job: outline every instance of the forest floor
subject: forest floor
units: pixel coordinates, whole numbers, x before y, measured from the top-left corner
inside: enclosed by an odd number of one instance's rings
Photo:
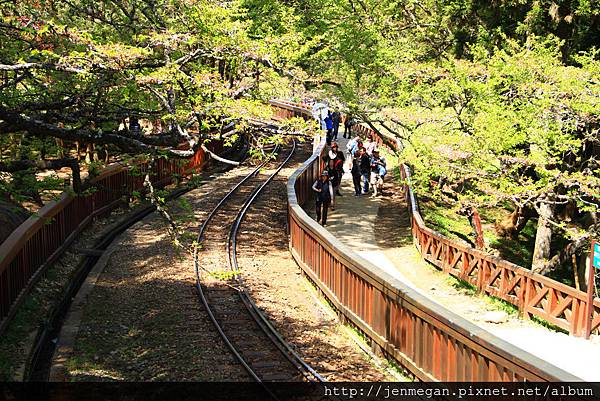
[[[85,250],[93,249],[98,240],[110,231],[131,213],[136,210],[140,203],[136,203],[127,208],[119,208],[112,211],[109,215],[97,218],[85,229],[57,261],[52,264],[32,289],[18,309],[6,330],[0,338],[0,380],[11,381],[19,381],[24,379],[31,354],[37,340],[37,336],[42,329],[49,324],[50,316],[63,297],[65,291],[85,260]],[[202,171],[198,175],[202,185],[211,180],[225,169],[220,165],[210,165],[207,169]],[[70,170],[61,172],[70,176]]]
[[[495,226],[513,212],[508,204],[500,204],[487,207],[482,205],[478,210],[481,220],[484,239],[486,246],[486,252],[525,268],[530,269],[532,262],[536,235],[537,219],[533,218],[529,220],[516,238],[512,238],[499,235]],[[423,194],[418,194],[418,200],[420,212],[427,226],[441,233],[449,238],[465,243],[475,247],[474,240],[475,235],[467,217],[459,213],[460,203],[448,203]],[[548,277],[571,287],[576,287],[576,281],[573,268],[570,262],[548,272]],[[554,236],[552,246],[555,250],[565,246],[558,236]]]
[[[95,243],[108,228],[124,216],[127,210],[117,209],[108,216],[95,221],[91,226],[84,230],[67,251],[50,267],[28,295],[9,325],[6,331],[0,338],[0,380],[22,380],[27,360],[31,350],[34,345],[38,331],[47,322],[48,317],[58,301],[61,297],[64,290],[77,270],[84,257],[78,250],[93,248]]]
[[[191,254],[176,252],[160,217],[154,213],[122,235],[88,297],[71,349],[54,357],[62,360],[62,371],[55,369],[53,379],[82,380],[126,380],[139,381],[248,380],[247,375],[224,345],[197,298]],[[345,328],[325,311],[287,250],[286,221],[287,206],[286,193],[287,178],[310,155],[310,145],[306,144],[261,196],[244,221],[238,247],[241,271],[252,296],[274,325],[297,350],[303,358],[328,380],[396,380],[389,368],[362,351]],[[193,212],[193,218],[183,224],[194,233],[208,211],[230,187],[249,171],[246,166],[232,170],[216,180],[183,196]],[[188,214],[187,208],[179,208],[179,213]]]
[[[478,295],[473,289],[423,260],[413,244],[407,207],[399,180],[394,177],[390,167],[386,179],[384,196],[374,198],[366,195],[354,197],[351,176],[346,173],[342,182],[342,197],[336,197],[336,209],[329,217],[327,228],[330,232],[360,255],[419,292],[462,317],[526,351],[588,381],[600,381],[600,371],[593,368],[600,358],[600,337],[596,336],[592,342],[551,330],[531,320],[521,319],[515,307],[492,297]],[[339,140],[340,149],[345,149],[346,140]],[[309,210],[313,217],[315,211]]]

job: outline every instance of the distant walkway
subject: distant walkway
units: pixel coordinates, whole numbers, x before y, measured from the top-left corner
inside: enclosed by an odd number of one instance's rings
[[[386,179],[383,198],[375,198],[365,195],[355,198],[350,174],[346,173],[342,181],[342,197],[336,197],[336,208],[329,216],[327,229],[356,252],[388,273],[426,296],[502,339],[587,381],[600,381],[600,370],[598,366],[600,359],[600,338],[587,340],[552,331],[531,321],[524,320],[513,314],[503,314],[500,303],[494,304],[458,285],[449,276],[422,260],[412,242],[408,214],[400,186],[390,170]],[[341,150],[345,150],[347,140],[342,138],[337,141]]]

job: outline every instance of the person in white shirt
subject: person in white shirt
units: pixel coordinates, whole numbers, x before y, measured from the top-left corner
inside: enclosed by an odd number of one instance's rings
[[[366,141],[365,142],[364,146],[366,151],[369,156],[372,156],[373,152],[376,148],[377,147],[377,143],[373,140],[373,138],[371,134],[369,134]]]

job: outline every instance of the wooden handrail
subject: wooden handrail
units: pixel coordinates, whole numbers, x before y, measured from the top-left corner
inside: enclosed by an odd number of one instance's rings
[[[404,163],[401,167],[401,173],[406,184],[404,189],[409,213],[411,217],[413,240],[422,257],[447,273],[475,285],[479,291],[504,300],[518,307],[521,313],[526,317],[533,315],[541,318],[577,336],[585,336],[584,325],[587,302],[586,293],[500,258],[490,255],[467,244],[449,239],[442,234],[426,226],[418,207],[418,200],[413,192],[409,168]],[[354,128],[358,133],[373,135],[377,142],[393,152],[399,147],[396,141],[386,141],[376,132],[362,123]],[[594,312],[592,322],[592,330],[600,330],[600,297],[593,300]],[[392,143],[391,149],[386,143]],[[430,253],[432,245],[435,249]]]
[[[74,195],[71,190],[63,192],[57,201],[50,202],[14,230],[0,246],[0,334],[4,331],[25,296],[49,265],[59,257],[80,232],[98,216],[102,215],[117,207],[123,194],[129,190],[142,189],[143,183],[141,177],[130,175],[131,168],[120,163],[113,163],[101,171],[99,175],[89,180],[93,184],[99,185],[100,189],[92,193],[84,195]],[[199,149],[194,156],[189,159],[186,166],[176,161],[158,161],[159,170],[156,175],[155,185],[160,186],[169,183],[175,174],[184,175],[193,170],[202,168],[208,160],[203,150]],[[221,143],[213,142],[211,146],[215,152],[221,148]],[[143,168],[146,162],[141,161],[137,165]]]
[[[287,185],[288,199],[288,217],[290,237],[290,251],[304,272],[344,317],[367,336],[375,344],[421,380],[451,381],[577,381],[581,379],[506,342],[437,304],[355,253],[312,219],[301,206],[309,199],[312,182],[318,178],[324,146],[324,140],[314,153],[290,178]],[[276,107],[286,107],[283,103]]]

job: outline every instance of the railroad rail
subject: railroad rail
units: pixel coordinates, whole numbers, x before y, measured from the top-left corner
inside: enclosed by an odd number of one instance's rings
[[[323,140],[314,153],[288,180],[288,224],[290,235],[290,252],[308,278],[313,281],[344,318],[367,336],[375,347],[380,349],[419,379],[425,381],[580,381],[581,379],[497,337],[437,304],[355,253],[312,219],[302,208],[311,197],[311,184],[319,177],[322,156],[325,150],[325,144]],[[272,107],[288,109],[276,112],[279,116],[294,115],[310,119],[310,110],[300,107],[279,102],[272,102]]]
[[[76,296],[81,286],[91,270],[100,258],[100,254],[88,254],[83,258],[66,288],[62,294],[61,298],[49,315],[43,326],[38,333],[34,345],[26,363],[25,376],[25,381],[48,381],[52,367],[52,360],[57,344],[56,339],[60,336],[66,314],[71,306],[72,301]],[[93,249],[101,252],[107,249],[116,237],[134,224],[155,211],[157,205],[147,204],[137,208],[100,235],[93,248]],[[168,200],[175,199],[191,191],[194,187],[188,186],[179,186],[164,197]],[[212,175],[222,173],[230,169],[231,165],[216,164],[204,169],[204,173]],[[243,144],[239,153],[233,156],[234,160],[238,157],[244,158],[246,156],[247,144]],[[233,148],[219,154],[226,158],[233,152],[240,149]]]
[[[196,285],[200,299],[214,325],[228,347],[246,370],[251,378],[260,383],[271,381],[323,381],[322,377],[303,360],[276,330],[248,294],[241,275],[237,260],[237,237],[241,223],[248,210],[262,191],[288,162],[294,153],[296,146],[295,141],[287,156],[280,161],[274,162],[266,160],[243,178],[221,199],[208,215],[200,227],[197,241],[202,250],[196,249],[194,253],[194,265],[196,277]],[[234,286],[221,284],[217,281],[209,284],[203,274],[207,266],[202,266],[203,251],[214,248],[222,248],[225,244],[225,252],[219,252],[226,260],[234,279]],[[275,171],[264,180],[259,177],[259,171],[269,164],[276,164]],[[265,387],[272,398],[279,398]],[[230,226],[228,234],[222,228]],[[280,149],[275,148],[273,154]],[[215,265],[222,266],[223,262]]]

